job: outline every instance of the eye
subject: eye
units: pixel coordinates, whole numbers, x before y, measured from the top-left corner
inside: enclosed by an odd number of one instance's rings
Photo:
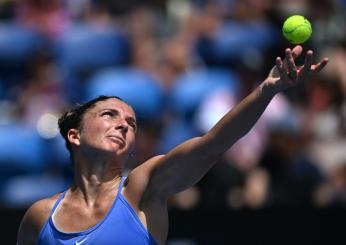
[[[106,111],[102,113],[101,116],[104,117],[113,117],[116,115],[111,111]]]
[[[132,127],[135,132],[137,130],[137,126],[135,122],[129,122],[130,127]]]

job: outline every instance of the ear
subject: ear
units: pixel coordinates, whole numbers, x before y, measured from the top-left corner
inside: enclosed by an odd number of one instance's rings
[[[72,145],[79,146],[80,144],[80,131],[77,129],[70,129],[67,134],[67,137],[69,141]]]

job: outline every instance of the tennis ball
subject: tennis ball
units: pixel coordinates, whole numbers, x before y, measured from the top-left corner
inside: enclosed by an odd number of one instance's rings
[[[312,33],[312,28],[310,22],[304,17],[300,15],[293,15],[286,19],[284,23],[283,22],[282,32],[285,38],[290,42],[294,44],[299,44],[303,43],[309,39]]]

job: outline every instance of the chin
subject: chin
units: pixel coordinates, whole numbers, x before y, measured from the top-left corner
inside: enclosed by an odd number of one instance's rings
[[[113,146],[113,148],[106,150],[110,153],[114,154],[114,156],[119,157],[123,157],[127,155],[128,155],[128,150],[123,148],[114,148]]]

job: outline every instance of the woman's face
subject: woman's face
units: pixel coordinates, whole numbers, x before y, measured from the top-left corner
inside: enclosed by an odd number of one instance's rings
[[[107,100],[97,102],[95,106],[88,110],[84,115],[82,121],[82,126],[80,132],[80,146],[82,150],[86,148],[89,153],[92,153],[89,151],[105,153],[114,153],[115,157],[121,158],[125,157],[126,159],[133,149],[135,141],[135,135],[137,128],[135,114],[132,108],[128,105],[120,100],[111,98]]]

